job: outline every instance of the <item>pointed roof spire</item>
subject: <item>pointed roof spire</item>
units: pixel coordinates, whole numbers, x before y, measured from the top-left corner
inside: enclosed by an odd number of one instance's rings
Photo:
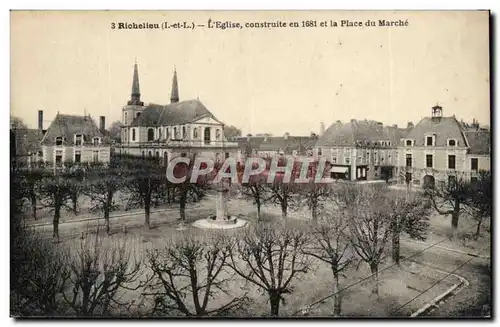
[[[137,59],[135,58],[134,68],[133,79],[131,95],[131,98],[129,102],[128,100],[128,105],[143,105],[143,102],[140,101],[140,90],[139,81],[138,70]]]
[[[179,101],[179,94],[178,87],[177,74],[175,66],[174,67],[174,72],[172,85],[171,96],[170,101],[171,99],[171,103],[174,103]]]

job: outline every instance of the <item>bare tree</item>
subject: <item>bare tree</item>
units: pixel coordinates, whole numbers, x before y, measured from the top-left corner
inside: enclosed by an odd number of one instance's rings
[[[285,303],[284,295],[293,293],[293,282],[297,280],[309,270],[311,265],[310,257],[304,252],[310,240],[307,234],[302,229],[289,227],[285,224],[260,224],[240,234],[235,246],[231,251],[229,266],[240,276],[250,283],[255,285],[269,296],[272,316],[279,316],[280,302]]]
[[[149,159],[128,158],[124,157],[122,162],[125,164],[127,175],[125,185],[130,193],[129,204],[140,205],[144,207],[145,213],[145,225],[148,229],[151,228],[150,219],[150,212],[156,201],[162,197],[159,195],[164,193],[166,184],[166,177],[165,168],[160,166],[158,161],[154,158]]]
[[[122,122],[118,120],[112,123],[108,129],[109,135],[114,141],[119,142],[120,142],[121,138],[121,128]]]
[[[400,261],[400,237],[402,233],[406,233],[412,238],[421,240],[425,240],[428,227],[429,227],[428,219],[430,213],[428,209],[425,205],[425,199],[417,193],[409,193],[403,194],[397,191],[394,191],[385,193],[386,201],[383,210],[390,222],[390,226],[392,246],[392,261],[399,265]]]
[[[210,307],[210,301],[218,296],[219,292],[228,294],[227,285],[233,276],[224,270],[230,257],[231,239],[220,235],[206,239],[187,237],[171,242],[163,251],[153,250],[148,252],[148,262],[153,274],[147,284],[145,295],[154,297],[153,315],[168,315],[173,311],[189,316],[221,315],[241,305],[247,296],[236,297],[224,304],[215,308]]]
[[[248,182],[238,184],[238,189],[241,194],[250,199],[252,199],[257,208],[257,220],[261,222],[261,208],[263,204],[273,198],[273,195],[269,193],[269,189],[267,185],[266,176],[260,175],[256,175],[250,176]]]
[[[314,237],[306,253],[326,263],[330,266],[334,279],[333,291],[334,297],[334,316],[341,316],[341,309],[342,299],[340,278],[347,267],[351,264],[353,257],[349,247],[350,246],[349,235],[345,232],[348,228],[348,223],[342,213],[336,216],[332,211],[324,214],[322,219],[319,224],[314,226],[312,233]]]
[[[22,181],[22,185],[20,190],[24,196],[28,199],[31,205],[32,215],[35,220],[37,219],[37,210],[38,200],[40,196],[40,191],[41,183],[45,175],[46,175],[43,169],[30,169],[28,170],[24,170],[21,175]]]
[[[305,201],[311,213],[312,218],[314,223],[318,221],[318,217],[321,211],[324,207],[325,202],[331,199],[332,191],[331,185],[326,184],[322,183],[317,183],[313,180],[308,183],[300,186],[299,190],[299,194]]]
[[[10,283],[11,315],[18,316],[54,316],[63,314],[64,310],[60,299],[61,295],[64,290],[64,285],[63,281],[66,274],[66,268],[63,255],[60,248],[56,248],[53,244],[43,239],[39,234],[24,229],[12,236],[10,275],[11,276]]]
[[[373,284],[372,292],[378,296],[378,274],[379,266],[385,257],[385,252],[391,230],[390,220],[388,217],[387,207],[389,203],[386,193],[386,186],[357,185],[347,184],[341,194],[341,199],[346,213],[350,222],[349,227],[351,242],[355,251],[358,255],[360,259],[368,264],[375,281]]]
[[[469,181],[462,176],[457,177],[450,180],[446,185],[441,187],[437,186],[424,188],[426,194],[435,210],[441,215],[448,216],[446,215],[451,215],[451,227],[457,230],[460,213],[465,212],[467,206],[469,205],[471,197],[471,186]]]
[[[85,184],[83,193],[90,197],[92,206],[91,210],[98,210],[103,213],[106,225],[106,233],[110,235],[110,213],[118,209],[119,207],[115,202],[115,197],[118,191],[123,188],[122,172],[116,162],[112,162],[109,168],[105,169],[101,169],[90,173],[90,178],[88,178]]]
[[[71,212],[73,208],[68,205],[68,201],[71,199],[73,183],[73,179],[66,174],[58,174],[54,176],[47,176],[43,178],[40,189],[41,193],[41,205],[48,208],[54,212],[53,221],[53,238],[59,243],[59,223],[61,215],[61,209],[65,208],[67,210]]]
[[[492,193],[492,185],[491,172],[487,171],[479,171],[478,176],[478,180],[471,185],[472,195],[469,207],[471,208],[471,212],[474,219],[476,220],[477,224],[476,232],[474,237],[477,239],[480,235],[481,225],[486,218],[491,217],[492,211],[492,200],[493,202]]]
[[[29,128],[27,126],[21,118],[11,115],[10,118],[10,128],[13,129],[25,129]]]
[[[180,209],[180,220],[185,223],[186,219],[186,205],[191,202],[198,202],[204,197],[209,186],[209,177],[205,175],[203,176],[198,176],[198,180],[191,182],[196,156],[194,154],[189,163],[190,164],[181,163],[177,164],[174,170],[175,176],[180,177],[186,176],[184,182],[168,185],[173,187],[174,194],[174,198],[176,198],[179,203]]]
[[[127,242],[108,244],[103,244],[98,232],[97,234],[84,239],[76,250],[68,254],[67,261],[68,273],[64,281],[68,289],[63,295],[65,301],[76,316],[109,316],[115,313],[114,309],[118,309],[128,304],[120,301],[122,290],[137,290],[140,286],[138,280],[140,276],[141,266],[139,262],[127,247]]]

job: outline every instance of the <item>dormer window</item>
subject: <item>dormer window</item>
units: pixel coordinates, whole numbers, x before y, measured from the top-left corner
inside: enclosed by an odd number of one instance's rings
[[[81,146],[83,143],[83,135],[81,134],[75,134],[75,137],[74,142],[75,146]]]
[[[60,136],[55,138],[55,142],[56,146],[62,146],[63,144],[63,137]]]
[[[94,137],[92,141],[93,145],[96,146],[100,144],[101,142],[100,143],[100,138],[98,137]]]
[[[405,141],[405,146],[413,146],[413,140],[408,139],[406,140]]]
[[[449,139],[448,142],[448,146],[454,147],[457,146],[457,141],[454,139]]]

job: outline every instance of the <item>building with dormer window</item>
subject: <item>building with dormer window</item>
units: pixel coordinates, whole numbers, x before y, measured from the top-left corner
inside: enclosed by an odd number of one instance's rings
[[[145,105],[141,98],[137,63],[135,63],[133,77],[131,98],[122,109],[121,143],[115,147],[118,153],[140,156],[155,156],[168,163],[172,158],[188,153],[195,153],[214,159],[219,158],[236,157],[238,146],[237,142],[229,142],[224,136],[224,124],[214,116],[199,99],[180,101],[177,74],[174,70],[170,100],[170,104],[165,105],[149,103]]]
[[[430,117],[425,117],[409,131],[408,135],[398,144],[398,160],[397,164],[399,172],[398,177],[398,183],[410,183],[417,186],[443,184],[455,179],[460,175],[475,179],[478,171],[490,169],[490,131],[486,129],[481,129],[475,121],[471,126],[458,121],[454,116],[450,117],[443,116],[443,108],[437,105],[432,108]]]
[[[100,124],[99,128],[90,115],[79,116],[77,115],[68,115],[58,113],[44,134],[40,142],[41,152],[40,160],[47,164],[57,167],[63,167],[66,162],[79,163],[106,163],[110,161],[111,149],[111,142],[105,130],[105,116],[100,116]]]
[[[331,177],[335,179],[360,180],[392,179],[396,173],[397,152],[396,147],[398,143],[401,139],[406,137],[407,129],[400,128],[396,125],[390,126],[384,126],[383,123],[370,120],[359,120],[353,119],[346,124],[339,121],[329,126],[323,135],[319,138],[314,147],[315,155],[320,156],[324,156],[331,164]]]

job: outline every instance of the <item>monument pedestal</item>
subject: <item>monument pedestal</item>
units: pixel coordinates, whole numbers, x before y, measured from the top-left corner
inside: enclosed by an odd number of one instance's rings
[[[225,186],[217,188],[216,201],[216,210],[215,215],[212,215],[205,219],[200,219],[193,223],[193,226],[204,229],[229,229],[240,228],[246,226],[247,221],[242,219],[238,219],[234,216],[230,216],[228,213],[228,198],[229,188]]]

